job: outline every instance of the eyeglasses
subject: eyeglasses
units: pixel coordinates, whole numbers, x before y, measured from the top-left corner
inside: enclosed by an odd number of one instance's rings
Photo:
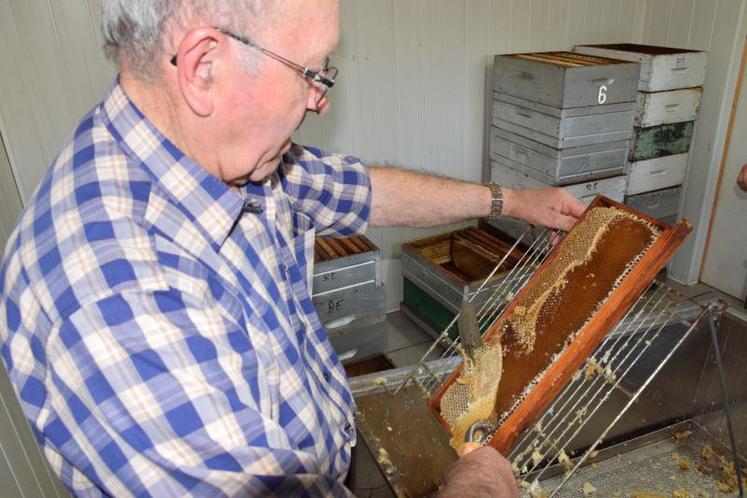
[[[319,110],[329,91],[334,86],[338,68],[329,66],[329,59],[325,60],[324,68],[320,71],[316,71],[298,64],[256,44],[247,38],[232,32],[223,28],[216,27],[215,29],[227,36],[249,47],[254,48],[292,69],[302,77],[309,80],[319,88],[321,92],[316,102],[315,111]],[[170,61],[172,65],[177,66],[176,55],[174,55]]]

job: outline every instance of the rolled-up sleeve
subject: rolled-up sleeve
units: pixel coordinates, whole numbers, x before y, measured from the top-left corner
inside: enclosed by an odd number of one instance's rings
[[[371,187],[368,172],[359,159],[355,157],[325,152],[315,148],[294,144],[284,156],[281,171],[281,180],[284,190],[290,199],[293,209],[306,215],[311,221],[318,235],[343,237],[363,233],[367,228],[371,205]]]

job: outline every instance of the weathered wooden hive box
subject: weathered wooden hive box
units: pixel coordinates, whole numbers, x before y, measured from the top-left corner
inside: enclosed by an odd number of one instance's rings
[[[637,89],[638,64],[607,58],[582,55],[571,52],[542,52],[519,54],[496,55],[494,59],[492,113],[490,136],[490,158],[498,167],[507,168],[529,175],[547,185],[571,185],[623,174],[628,153],[628,142],[631,136]]]
[[[488,300],[493,290],[508,278],[513,265],[521,257],[517,250],[507,256],[503,265],[475,297],[476,292],[495,267],[510,252],[512,244],[507,238],[495,236],[480,228],[470,227],[464,229],[404,244],[402,248],[402,266],[404,293],[402,309],[426,330],[435,336],[441,334],[449,325],[460,309],[464,300],[473,299],[478,309]],[[450,336],[456,337],[456,327],[450,331]]]
[[[705,51],[627,43],[621,44],[578,45],[574,48],[577,53],[603,57],[607,57],[639,63],[640,67],[638,89],[643,92],[658,92],[676,89],[700,87],[704,83],[706,71],[707,55]]]
[[[634,209],[653,218],[660,220],[670,225],[676,225],[682,189],[681,185],[663,189],[626,197],[625,203]]]
[[[632,197],[657,190],[679,186],[685,179],[695,121],[698,115],[706,71],[707,53],[703,51],[667,47],[633,44],[609,44],[605,45],[580,45],[575,47],[575,51],[586,55],[608,57],[640,63],[638,93],[635,114],[635,127],[626,168],[628,177],[627,196]]]
[[[386,330],[374,326],[386,320],[385,296],[381,273],[381,252],[370,240],[362,235],[348,238],[317,238],[315,242],[315,260],[312,285],[312,300],[336,352],[346,361],[355,359],[356,361],[387,352],[388,340]]]
[[[525,171],[531,171],[531,176],[538,181],[538,187],[554,185],[558,184],[558,172],[563,170],[563,178],[571,183],[563,183],[570,189],[597,179],[618,175],[622,172],[628,153],[628,140],[624,140],[562,149],[554,148],[512,132],[496,127],[491,128],[490,157],[497,165],[501,165],[523,175]],[[530,185],[518,185],[526,187]]]

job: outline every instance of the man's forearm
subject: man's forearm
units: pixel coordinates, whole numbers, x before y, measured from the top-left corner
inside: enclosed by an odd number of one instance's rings
[[[485,186],[406,170],[387,167],[369,167],[373,195],[370,225],[378,226],[430,227],[489,215],[491,210],[491,191]],[[564,189],[551,187],[540,189],[512,189],[503,187],[503,215],[518,218],[533,224],[569,230],[583,213],[585,207]]]
[[[370,224],[374,226],[430,227],[488,215],[491,208],[491,196],[490,189],[484,186],[406,170],[388,167],[369,167],[373,194]]]

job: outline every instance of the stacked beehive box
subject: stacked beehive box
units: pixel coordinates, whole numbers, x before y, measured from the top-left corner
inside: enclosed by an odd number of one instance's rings
[[[636,62],[640,63],[640,70],[633,138],[626,167],[627,179],[625,197],[625,203],[653,217],[670,222],[674,221],[678,213],[682,183],[686,175],[689,151],[695,121],[699,110],[706,67],[707,52],[664,47],[630,44],[612,44],[608,45],[580,45],[574,48],[580,53]]]
[[[639,70],[637,63],[567,52],[545,52],[494,56],[492,114],[490,136],[490,169],[488,179],[513,188],[540,188],[546,186],[563,186],[588,204],[598,193],[622,202],[626,183],[624,172],[629,140],[631,138]]]
[[[483,228],[469,227],[464,229],[404,244],[402,250],[402,266],[404,294],[401,309],[436,338],[451,324],[465,300],[472,300],[478,310],[483,306],[496,288],[504,282],[514,265],[522,257],[519,248],[510,253],[512,245],[509,239],[492,229],[490,233]],[[478,289],[501,260],[503,264],[477,295]],[[452,338],[456,337],[457,331],[455,327],[448,331]]]
[[[386,320],[385,296],[382,282],[380,250],[363,235],[343,239],[325,238],[317,238],[315,242],[315,260],[312,284],[312,300],[335,350],[343,361],[359,360],[388,352],[388,339],[386,329],[377,325]]]

